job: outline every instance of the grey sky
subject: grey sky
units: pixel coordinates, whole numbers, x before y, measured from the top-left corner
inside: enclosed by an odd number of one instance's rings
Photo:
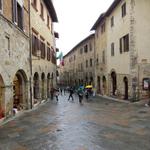
[[[55,7],[59,22],[58,24],[55,24],[55,30],[59,33],[60,37],[57,41],[56,43],[58,48],[65,54],[68,52],[77,44],[87,36],[90,34],[90,30],[93,25],[101,13],[105,12],[114,0],[53,0],[54,6]]]

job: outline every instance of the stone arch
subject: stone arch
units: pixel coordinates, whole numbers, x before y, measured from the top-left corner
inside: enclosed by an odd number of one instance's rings
[[[110,84],[112,84],[111,89],[112,87],[112,94],[115,95],[116,95],[117,85],[117,76],[115,71],[112,71],[111,74],[111,79],[112,83]]]
[[[107,84],[106,77],[104,75],[102,79],[103,85],[103,93],[105,96],[107,89]]]
[[[5,93],[4,82],[2,77],[0,74],[0,119],[4,117],[5,117]]]
[[[33,78],[33,95],[34,99],[39,99],[40,95],[39,96],[40,93],[40,91],[39,88],[40,90],[39,85],[40,85],[39,82],[39,74],[36,72],[35,71]]]
[[[15,75],[13,81],[13,108],[17,108],[15,109],[20,110],[26,108],[27,108],[28,102],[27,104],[28,96],[27,80],[27,77],[24,71],[25,70],[18,70]]]
[[[44,99],[45,99],[45,74],[46,73],[42,72],[41,77],[41,98]]]
[[[47,98],[50,98],[50,94],[51,86],[50,82],[51,76],[50,78],[50,73],[48,73],[47,76]]]
[[[101,77],[99,76],[97,76],[97,93],[99,93],[100,95],[101,91]]]
[[[125,76],[123,80],[124,82],[124,99],[127,100],[128,98],[128,78]]]

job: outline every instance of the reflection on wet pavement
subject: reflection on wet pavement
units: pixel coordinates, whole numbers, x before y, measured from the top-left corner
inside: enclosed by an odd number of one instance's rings
[[[44,104],[37,109],[25,113],[19,117],[0,127],[0,150],[150,150],[149,142],[150,140],[150,109],[142,106],[134,105],[112,101],[97,97],[87,103],[85,100],[81,106],[78,102],[78,98],[76,96],[75,101],[67,101],[68,95],[64,96],[59,96],[59,102],[51,101]]]

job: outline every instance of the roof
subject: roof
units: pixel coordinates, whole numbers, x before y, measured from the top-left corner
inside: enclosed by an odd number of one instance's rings
[[[45,4],[46,5],[48,10],[53,22],[58,22],[58,20],[56,12],[52,2],[52,0],[43,0]]]
[[[81,41],[68,52],[64,57],[64,58],[68,56],[70,54],[78,47],[86,41],[91,38],[94,37],[95,34],[93,34],[95,33],[91,34],[87,37]]]
[[[102,13],[97,20],[91,29],[91,30],[95,30],[100,23],[102,22],[105,17],[105,13]]]
[[[109,16],[112,12],[118,5],[121,1],[122,0],[114,0],[114,1],[108,9],[106,13],[107,16]]]
[[[101,14],[91,29],[91,30],[95,30],[98,26],[103,20],[106,16],[109,16],[112,12],[118,5],[121,1],[122,0],[114,0],[113,2],[106,12]]]

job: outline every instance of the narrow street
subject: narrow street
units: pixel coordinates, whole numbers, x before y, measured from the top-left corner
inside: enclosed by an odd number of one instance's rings
[[[78,103],[78,99],[76,96],[74,101],[68,101],[68,93],[64,96],[59,95],[59,99],[58,103],[54,100],[46,103],[36,109],[32,111],[27,112],[13,120],[0,127],[0,150],[150,150],[150,108],[146,107],[140,105],[123,103],[104,99],[98,97],[88,102],[84,100],[82,105]]]

